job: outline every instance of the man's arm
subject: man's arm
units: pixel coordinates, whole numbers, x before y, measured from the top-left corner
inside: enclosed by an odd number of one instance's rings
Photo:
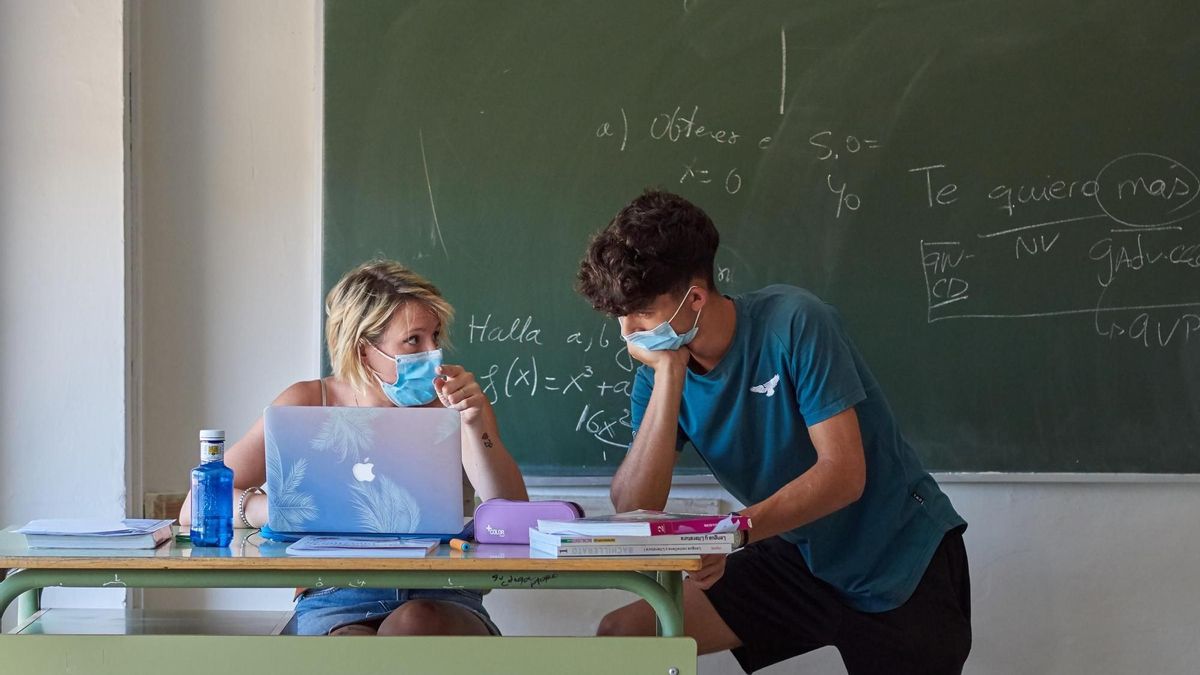
[[[680,405],[687,360],[676,358],[661,358],[654,365],[654,384],[645,413],[629,450],[613,478],[610,490],[611,500],[617,512],[644,509],[663,510],[670,491],[673,468],[677,460],[676,446]]]
[[[751,518],[753,526],[749,533],[748,541],[758,541],[809,523],[836,511],[858,500],[864,491],[866,476],[865,458],[856,411],[852,407],[809,428],[809,433],[817,453],[817,461],[810,469],[785,485],[767,499],[747,507],[740,512]]]

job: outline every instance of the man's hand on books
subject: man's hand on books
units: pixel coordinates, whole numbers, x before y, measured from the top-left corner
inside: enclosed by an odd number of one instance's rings
[[[706,590],[716,583],[723,575],[725,570],[726,558],[726,554],[708,554],[700,556],[702,566],[700,570],[689,573],[689,577],[701,590]]]

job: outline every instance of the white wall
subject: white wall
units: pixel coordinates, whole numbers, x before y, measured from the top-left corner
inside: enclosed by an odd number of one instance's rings
[[[125,512],[125,277],[123,15],[121,0],[98,0],[90,2],[0,0],[0,525],[19,524],[36,517],[98,516],[117,517]],[[46,604],[111,605],[123,602],[123,593],[107,591],[57,592],[47,591]]]
[[[315,71],[320,31],[313,2],[224,2],[138,4],[141,76],[135,115],[139,136],[140,216],[143,228],[144,472],[147,490],[179,490],[194,459],[195,429],[212,424],[240,433],[279,388],[316,372],[318,305],[316,177],[318,171],[319,101]],[[107,360],[122,349],[118,326],[105,307],[120,314],[119,211],[101,186],[119,175],[119,154],[108,129],[73,137],[65,150],[45,127],[58,117],[89,126],[113,113],[89,109],[48,83],[62,81],[68,92],[87,90],[84,74],[101,69],[112,42],[89,34],[86,58],[55,66],[62,53],[47,47],[67,39],[35,28],[44,12],[70,25],[69,12],[0,0],[0,273],[4,275],[0,328],[4,383],[21,382],[27,390],[15,398],[11,385],[0,389],[1,512],[9,522],[58,503],[53,494],[14,490],[14,484],[50,484],[81,472],[41,469],[27,449],[53,454],[59,447],[119,448],[117,385],[84,403],[90,411],[76,428],[28,431],[27,420],[45,420],[69,373],[118,383],[121,371]],[[1200,624],[1200,492],[1195,484],[1016,484],[949,484],[947,490],[971,525],[967,538],[973,577],[976,643],[967,673],[1190,673],[1200,658],[1195,626]],[[486,603],[509,633],[588,633],[604,612],[628,600],[620,592],[493,592]],[[88,319],[88,343],[102,343],[75,357],[77,339],[42,330],[31,337],[24,325],[56,325],[44,297],[65,301],[83,284],[101,297],[75,308]],[[192,599],[196,604],[287,607],[286,594],[219,592]],[[771,668],[768,673],[842,673],[836,654],[827,650]],[[61,361],[43,359],[46,383],[18,368],[48,340]],[[739,673],[728,654],[702,658],[701,673]],[[104,460],[103,475],[121,460],[105,451],[68,455],[72,463]],[[68,255],[69,271],[57,277],[44,274],[52,255]],[[53,238],[25,223],[47,223],[70,236]],[[94,144],[105,168],[84,170]],[[105,74],[102,100],[121,90]],[[119,503],[119,480],[100,491]],[[29,279],[39,279],[40,299],[31,297]],[[715,489],[690,488],[692,495],[721,495]]]
[[[315,377],[319,371],[318,328],[318,149],[314,2],[221,0],[161,2],[138,3],[139,43],[135,95],[140,143],[137,148],[143,276],[143,326],[145,482],[149,490],[186,490],[188,471],[199,462],[197,432],[203,428],[226,428],[228,438],[237,439],[277,394],[294,381]]]

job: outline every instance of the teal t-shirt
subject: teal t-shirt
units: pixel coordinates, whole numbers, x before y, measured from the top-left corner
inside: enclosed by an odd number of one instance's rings
[[[679,419],[679,447],[689,440],[724,488],[747,506],[762,501],[813,466],[817,458],[807,428],[854,406],[859,420],[866,459],[866,484],[860,500],[836,512],[779,536],[797,545],[814,575],[839,591],[850,606],[865,612],[882,612],[901,606],[911,595],[946,532],[965,523],[903,437],[880,387],[846,333],[835,309],[804,289],[777,284],[732,299],[736,309],[735,332],[728,352],[710,372],[702,375],[689,371],[685,379]],[[638,370],[631,396],[631,421],[636,434],[653,388],[653,372],[645,365]]]

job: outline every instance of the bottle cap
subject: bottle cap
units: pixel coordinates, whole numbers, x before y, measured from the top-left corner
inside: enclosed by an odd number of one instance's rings
[[[199,440],[203,441],[207,440],[210,441],[225,441],[225,432],[221,429],[206,429],[199,432]]]

